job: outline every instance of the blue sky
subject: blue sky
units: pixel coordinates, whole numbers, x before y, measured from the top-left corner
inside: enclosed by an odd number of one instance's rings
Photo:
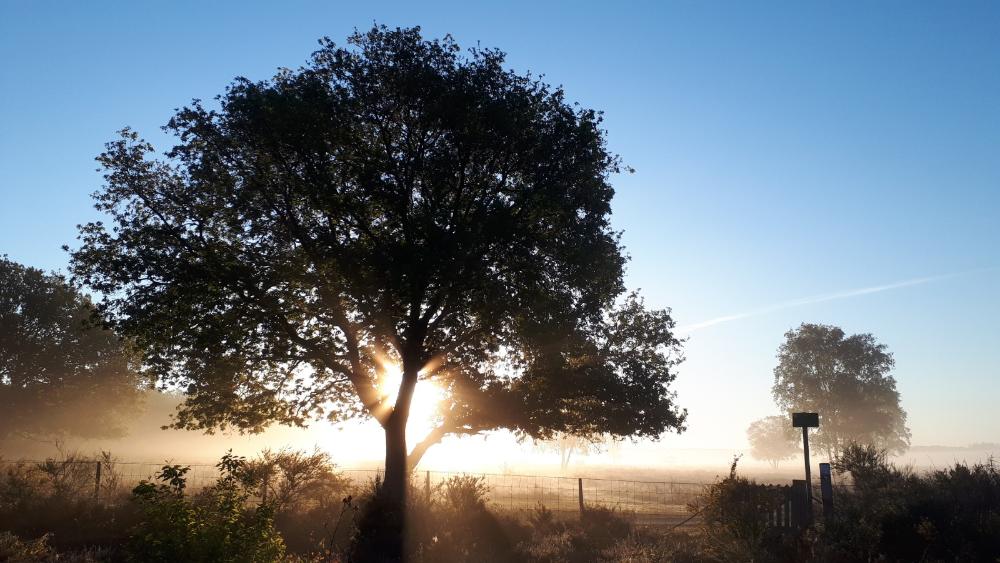
[[[324,34],[340,42],[356,27],[421,25],[429,37],[450,33],[462,44],[501,47],[513,68],[541,73],[566,89],[569,99],[605,111],[610,144],[637,173],[617,178],[614,220],[632,257],[627,285],[641,289],[652,306],[670,306],[683,327],[747,312],[754,314],[692,331],[677,387],[680,403],[691,410],[689,433],[664,439],[662,447],[739,445],[750,421],[774,412],[769,393],[776,349],[785,331],[804,321],[838,324],[850,332],[872,332],[897,355],[896,375],[916,444],[1000,441],[1000,324],[1000,4],[990,2],[768,3],[667,2],[633,3],[454,2],[429,5],[351,2],[56,2],[0,0],[0,192],[0,253],[38,268],[61,269],[67,261],[59,246],[74,242],[76,224],[95,218],[88,195],[101,185],[93,158],[121,126],[130,125],[162,148],[166,140],[157,128],[191,98],[212,98],[236,75],[259,79],[304,62]],[[890,289],[781,308],[772,305],[893,284]]]

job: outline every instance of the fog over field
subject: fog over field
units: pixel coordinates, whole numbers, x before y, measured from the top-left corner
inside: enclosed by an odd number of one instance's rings
[[[567,467],[561,467],[558,444],[517,439],[511,433],[498,432],[483,436],[448,439],[430,451],[421,463],[420,470],[455,472],[608,478],[626,480],[711,482],[727,474],[734,457],[739,456],[739,471],[764,481],[782,482],[801,477],[803,472],[801,455],[782,460],[776,468],[765,460],[753,459],[745,435],[734,434],[731,448],[694,448],[671,444],[677,437],[667,436],[658,442],[647,441],[607,443],[573,452]],[[59,458],[67,453],[90,454],[109,452],[121,462],[214,464],[227,449],[250,458],[267,449],[319,450],[327,452],[341,469],[377,469],[381,467],[383,450],[379,428],[373,423],[336,426],[317,422],[308,428],[275,426],[257,435],[222,430],[209,434],[194,430],[163,429],[179,400],[177,396],[152,393],[147,395],[140,415],[125,425],[126,436],[100,439],[65,438],[44,440],[11,438],[0,443],[0,460]],[[1000,456],[1000,444],[980,443],[963,446],[914,445],[904,452],[891,457],[893,462],[922,471],[943,468],[958,462],[976,463]],[[829,461],[814,450],[812,464]]]

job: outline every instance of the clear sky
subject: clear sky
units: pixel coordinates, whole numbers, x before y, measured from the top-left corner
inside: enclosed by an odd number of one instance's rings
[[[341,42],[356,27],[421,25],[429,37],[450,33],[462,44],[501,47],[513,68],[541,73],[566,89],[569,99],[605,111],[610,144],[637,172],[617,179],[614,220],[632,257],[627,281],[655,306],[670,306],[691,337],[676,387],[680,404],[690,409],[690,431],[666,438],[657,448],[738,447],[751,420],[776,413],[770,397],[775,352],[785,331],[804,321],[838,324],[849,332],[872,332],[896,354],[898,384],[916,445],[1000,441],[1000,218],[1000,2],[651,2],[647,3],[521,2],[387,3],[365,2],[61,2],[0,0],[0,252],[29,265],[58,270],[67,264],[60,245],[74,242],[76,224],[95,218],[88,195],[101,185],[93,158],[118,129],[129,124],[162,148],[166,140],[157,128],[191,98],[212,99],[236,76],[266,79],[280,66],[299,67],[324,35]]]

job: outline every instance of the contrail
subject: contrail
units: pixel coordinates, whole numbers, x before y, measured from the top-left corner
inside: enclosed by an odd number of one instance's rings
[[[801,298],[766,306],[754,310],[720,317],[677,328],[677,333],[690,333],[707,327],[790,308],[823,302],[854,297],[933,282],[996,269],[998,268],[984,268],[982,269],[918,278],[882,285],[844,291],[809,297]]]

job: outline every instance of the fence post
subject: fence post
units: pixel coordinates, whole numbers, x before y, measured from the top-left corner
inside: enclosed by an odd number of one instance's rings
[[[97,460],[96,465],[95,478],[94,501],[97,502],[99,501],[100,488],[101,480],[101,462]]]
[[[584,505],[583,486],[583,482],[582,478],[578,478],[578,500],[579,508],[581,519],[583,518],[584,510],[585,510]]]
[[[833,516],[833,497],[832,482],[831,467],[829,463],[819,463],[821,483],[821,492],[823,508],[824,520],[829,521]]]
[[[429,503],[431,499],[430,472],[428,469],[425,474],[425,493],[426,501]]]
[[[810,523],[810,512],[812,508],[809,504],[809,485],[808,481],[802,480],[793,480],[792,484],[791,523],[793,527],[800,529],[807,527]]]

